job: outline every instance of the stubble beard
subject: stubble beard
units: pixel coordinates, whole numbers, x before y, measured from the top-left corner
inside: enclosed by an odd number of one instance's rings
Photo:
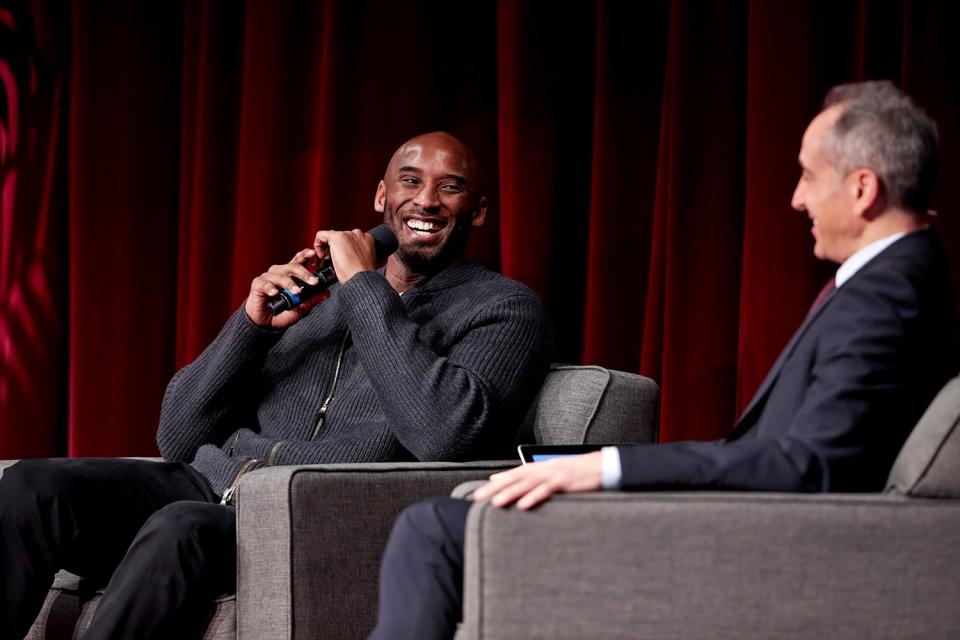
[[[470,215],[462,215],[453,222],[454,227],[444,243],[439,246],[420,249],[405,246],[401,243],[396,253],[397,257],[413,272],[425,275],[433,275],[449,266],[464,256],[471,231]],[[399,226],[404,226],[399,215],[385,212],[383,221],[390,226],[390,217],[394,218]]]

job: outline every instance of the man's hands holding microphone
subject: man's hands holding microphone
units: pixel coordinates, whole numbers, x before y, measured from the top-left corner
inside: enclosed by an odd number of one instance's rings
[[[245,312],[253,323],[264,328],[282,329],[291,326],[308,314],[316,304],[328,297],[328,293],[304,299],[295,307],[273,315],[267,303],[285,289],[299,296],[301,287],[296,280],[311,286],[319,283],[315,273],[329,260],[340,283],[346,283],[359,272],[375,270],[378,260],[378,248],[381,259],[396,249],[396,239],[388,231],[389,240],[384,237],[385,225],[372,230],[380,244],[375,244],[374,236],[359,229],[348,231],[323,230],[316,233],[313,246],[297,252],[289,263],[273,266],[252,281],[250,291],[245,303]],[[514,504],[521,509],[533,508],[555,494],[594,491],[602,488],[601,453],[588,454],[529,464],[492,475],[488,483],[473,493],[476,500],[489,500],[494,506],[503,507]],[[387,249],[384,243],[393,245]]]
[[[319,302],[328,296],[322,295],[303,301],[295,308],[273,315],[267,305],[268,301],[285,289],[297,294],[302,290],[293,277],[307,284],[315,284],[319,281],[314,274],[327,260],[331,261],[340,283],[345,283],[358,272],[375,270],[376,266],[376,255],[373,236],[358,229],[350,231],[337,231],[323,230],[316,233],[313,248],[302,249],[286,264],[272,266],[265,272],[253,280],[244,308],[247,315],[254,324],[265,328],[282,329],[293,325],[308,313]]]

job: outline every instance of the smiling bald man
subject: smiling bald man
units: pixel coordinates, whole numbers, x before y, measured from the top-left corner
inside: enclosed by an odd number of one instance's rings
[[[484,224],[488,202],[478,190],[479,168],[471,150],[448,133],[431,133],[408,140],[393,155],[374,198],[374,208],[397,236],[400,248],[377,271],[373,238],[360,231],[318,231],[313,246],[299,251],[289,263],[273,266],[252,281],[249,295],[206,351],[172,378],[163,401],[157,442],[166,462],[73,459],[21,461],[0,477],[0,629],[21,638],[36,616],[56,570],[63,568],[107,587],[84,638],[169,638],[181,633],[195,634],[210,599],[235,590],[235,509],[231,502],[234,488],[243,474],[269,465],[377,461],[453,461],[509,457],[520,421],[542,382],[550,360],[550,330],[540,300],[524,286],[463,258],[472,228]],[[316,282],[312,269],[329,258],[339,279],[327,300],[307,302],[274,316],[266,303],[282,289],[297,291],[297,281]]]

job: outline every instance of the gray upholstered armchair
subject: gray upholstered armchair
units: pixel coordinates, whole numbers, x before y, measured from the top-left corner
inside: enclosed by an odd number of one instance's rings
[[[462,482],[484,478],[494,471],[516,464],[513,460],[464,463],[398,463],[291,466],[257,470],[244,477],[238,487],[238,591],[236,596],[224,596],[211,605],[211,618],[204,638],[259,640],[303,638],[365,638],[375,623],[378,572],[381,553],[396,515],[404,507],[420,499],[446,493]],[[656,439],[659,390],[654,382],[641,376],[595,367],[553,366],[524,424],[520,441],[559,444],[625,442],[652,442]],[[70,638],[88,622],[100,595],[78,578],[61,571],[28,638]]]
[[[914,429],[893,467],[885,494],[792,494],[733,492],[616,492],[558,496],[530,513],[476,504],[470,511],[467,530],[464,621],[457,640],[600,638],[960,638],[960,404],[959,377],[946,385]]]

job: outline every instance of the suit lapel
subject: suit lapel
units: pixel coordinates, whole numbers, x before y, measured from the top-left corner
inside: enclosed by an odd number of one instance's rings
[[[784,349],[780,354],[746,408],[738,419],[727,439],[735,439],[748,429],[752,422],[749,418],[751,414],[762,405],[773,384],[777,380],[785,362],[793,352],[797,344],[802,338],[811,324],[815,321],[829,304],[837,293],[839,289],[834,289],[817,308],[807,315]]]
[[[737,421],[727,439],[736,439],[745,433],[755,422],[755,414],[761,410],[772,387],[779,376],[786,361],[790,356],[811,325],[825,310],[840,290],[836,288],[817,309],[809,313],[777,359],[745,410]],[[923,229],[908,234],[887,247],[859,269],[841,288],[847,287],[873,269],[886,268],[884,265],[900,256],[935,251],[938,245],[933,230]]]

